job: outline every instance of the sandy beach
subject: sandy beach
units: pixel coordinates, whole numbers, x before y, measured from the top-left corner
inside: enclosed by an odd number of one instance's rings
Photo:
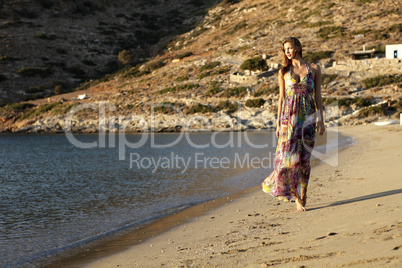
[[[86,267],[264,267],[272,266],[289,267],[402,267],[402,215],[401,211],[402,185],[401,165],[402,161],[402,126],[398,125],[385,126],[361,125],[338,127],[342,134],[355,137],[356,144],[340,151],[338,157],[338,164],[335,166],[324,163],[316,166],[312,169],[308,192],[307,211],[301,213],[296,211],[295,203],[280,201],[262,192],[260,187],[237,199],[228,199],[227,203],[170,230],[120,252],[105,256],[90,263]]]

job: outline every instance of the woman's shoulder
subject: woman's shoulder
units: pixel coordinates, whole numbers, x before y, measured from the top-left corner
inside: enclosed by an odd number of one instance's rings
[[[319,65],[314,63],[311,63],[307,65],[311,66],[310,67],[312,71],[316,72],[320,72],[321,70]]]

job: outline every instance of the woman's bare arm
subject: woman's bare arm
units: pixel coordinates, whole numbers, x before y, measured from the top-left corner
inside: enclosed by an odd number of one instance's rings
[[[285,83],[283,75],[281,71],[279,71],[278,79],[279,81],[279,91],[278,108],[277,122],[276,131],[276,135],[279,139],[280,121],[280,120],[282,112],[282,106],[285,96]]]
[[[324,119],[323,114],[323,108],[321,90],[321,70],[319,66],[314,64],[311,65],[312,69],[314,72],[314,81],[315,101],[317,109],[317,129],[320,135],[322,135],[325,131]]]

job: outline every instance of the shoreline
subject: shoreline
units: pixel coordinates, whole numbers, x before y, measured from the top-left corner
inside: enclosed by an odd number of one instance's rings
[[[235,128],[231,129],[227,128],[217,129],[206,129],[208,130],[200,129],[184,129],[186,130],[180,129],[169,130],[153,131],[152,130],[146,131],[126,131],[122,132],[116,131],[102,131],[104,132],[98,130],[89,132],[81,131],[75,131],[67,132],[63,130],[61,131],[41,131],[37,132],[27,131],[0,131],[0,135],[59,135],[68,133],[74,135],[93,135],[100,134],[104,135],[115,134],[113,135],[120,134],[149,134],[147,135],[154,134],[177,134],[182,133],[186,134],[209,133],[220,133],[218,132],[226,133],[231,132],[235,133],[248,132],[274,132],[276,128],[274,127],[268,127],[266,128],[257,128],[237,129]]]
[[[215,209],[260,190],[260,184],[231,194],[227,196],[217,198],[187,207],[171,214],[166,214],[138,225],[128,227],[121,230],[113,231],[104,237],[82,244],[39,261],[37,262],[45,267],[51,267],[55,265],[66,267],[80,267],[103,257],[113,255],[125,250],[133,246],[138,245],[149,239],[167,232],[177,227],[195,220],[200,217],[209,213]],[[354,144],[350,141],[350,137],[329,129],[324,136],[320,136],[317,140],[317,146],[324,145],[327,138],[332,139],[338,134],[338,139],[344,141],[343,146],[338,150],[342,150]],[[319,159],[312,159],[312,167],[320,165],[322,161]]]
[[[397,149],[401,145],[401,139],[394,139],[401,135],[402,128],[398,126],[379,127],[367,126],[340,127],[340,133],[355,137],[357,143],[342,150],[339,154],[340,163],[335,168],[323,163],[313,168],[310,186],[311,195],[307,213],[296,213],[294,203],[288,204],[281,202],[258,191],[259,186],[247,194],[208,211],[203,215],[146,240],[121,252],[100,254],[98,258],[84,267],[101,267],[146,265],[150,267],[158,267],[163,264],[169,267],[180,265],[201,266],[226,265],[230,263],[234,266],[258,265],[287,264],[295,263],[312,265],[318,267],[322,265],[357,265],[365,263],[395,267],[402,261],[398,251],[402,244],[400,232],[402,223],[398,217],[399,206],[395,202],[394,195],[402,193],[399,182],[386,175],[387,180],[373,189],[373,170],[379,169],[381,173],[392,174],[395,170],[386,165],[396,162],[401,155]],[[376,147],[369,151],[364,150],[374,146],[376,139],[387,145],[386,150]],[[306,242],[301,248],[289,235],[290,233]],[[365,167],[360,166],[361,162],[368,161],[366,156],[372,156],[368,159],[375,164]],[[372,157],[379,149],[388,153],[381,153],[377,160]],[[326,173],[331,175],[324,183],[318,183]],[[389,245],[377,251],[379,242]],[[350,169],[351,163],[353,159],[356,163],[355,169]],[[381,238],[361,237],[370,234]],[[289,224],[289,220],[299,222],[293,226]],[[342,188],[342,182],[347,184],[349,188]],[[385,138],[380,138],[383,131]],[[267,250],[271,253],[269,257],[266,253]],[[343,178],[345,175],[353,178]],[[328,242],[336,239],[335,243]]]
[[[42,267],[54,267],[54,265],[65,267],[81,267],[101,258],[121,252],[133,246],[138,245],[152,238],[162,234],[184,224],[189,223],[215,209],[225,205],[235,200],[259,190],[260,186],[255,186],[250,188],[239,191],[230,195],[217,198],[193,205],[187,207],[173,213],[162,215],[156,218],[135,226],[129,227],[123,230],[115,232],[104,237],[78,246],[59,253],[54,256],[50,256],[48,260],[39,260],[38,264]]]

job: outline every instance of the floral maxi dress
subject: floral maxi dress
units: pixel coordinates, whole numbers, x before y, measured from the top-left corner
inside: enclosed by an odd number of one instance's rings
[[[295,195],[300,196],[301,188],[307,187],[310,175],[310,157],[314,146],[315,130],[316,126],[315,121],[315,114],[316,108],[312,97],[314,89],[314,85],[313,76],[309,65],[306,63],[307,74],[299,83],[293,78],[290,70],[284,75],[285,85],[285,97],[282,106],[282,113],[280,117],[280,126],[279,137],[275,155],[274,170],[262,183],[263,191],[281,199],[289,200]]]

